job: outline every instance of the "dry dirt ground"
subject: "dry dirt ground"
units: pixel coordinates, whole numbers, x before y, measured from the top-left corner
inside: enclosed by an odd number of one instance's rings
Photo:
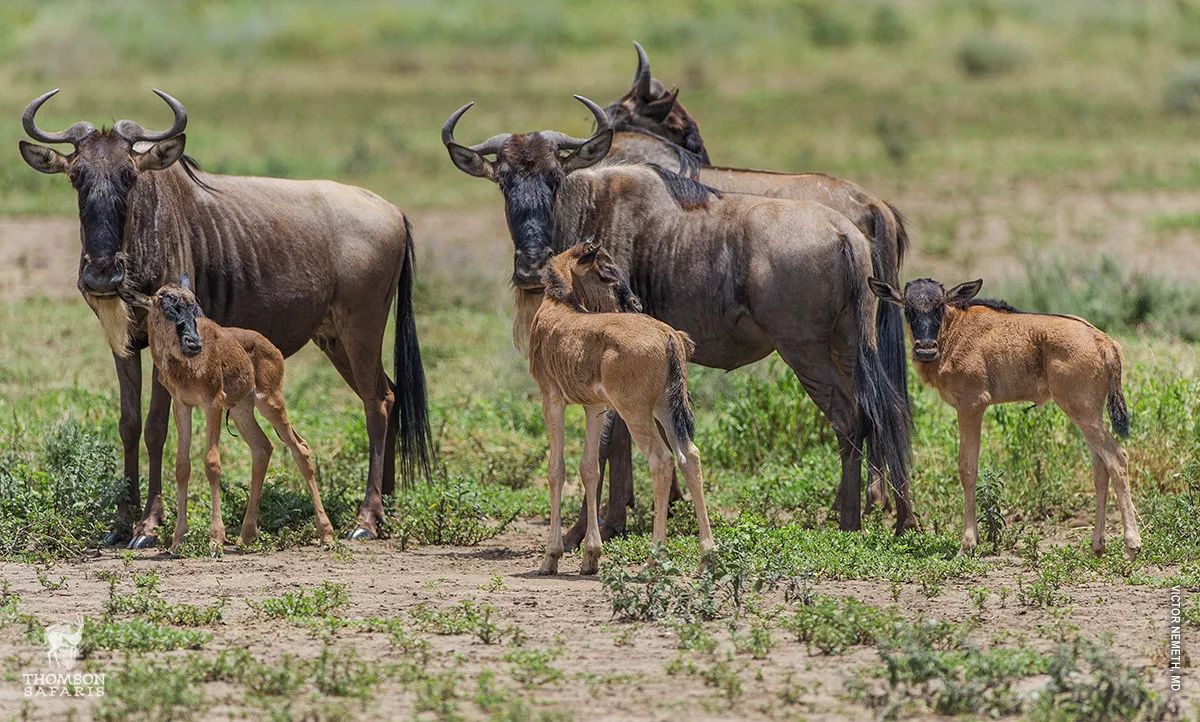
[[[109,591],[97,572],[139,573],[157,571],[167,601],[204,604],[225,593],[231,600],[207,650],[246,648],[258,659],[273,660],[286,653],[314,657],[322,643],[304,627],[263,617],[245,603],[332,581],[348,585],[350,605],[338,613],[350,617],[396,617],[405,619],[419,603],[446,608],[465,598],[494,605],[501,625],[516,624],[527,634],[526,647],[542,649],[562,644],[566,650],[553,664],[565,672],[564,679],[529,692],[539,709],[563,711],[578,719],[691,719],[804,718],[814,720],[869,719],[871,711],[842,699],[843,683],[854,671],[877,658],[874,652],[861,647],[839,656],[813,656],[783,629],[774,630],[775,647],[765,660],[736,657],[744,694],[731,707],[696,675],[667,673],[667,665],[680,654],[677,635],[666,628],[610,621],[610,608],[599,580],[578,575],[578,556],[564,557],[559,577],[535,576],[545,526],[527,523],[478,548],[426,547],[401,551],[388,541],[355,546],[350,560],[313,547],[259,555],[228,554],[222,559],[173,559],[154,551],[139,552],[127,571],[116,552],[106,551],[91,559],[54,568],[52,578],[67,577],[64,590],[44,589],[33,566],[0,563],[0,575],[22,599],[22,608],[46,621],[98,615]],[[1165,659],[1167,590],[1104,583],[1071,588],[1076,601],[1065,618],[1018,605],[1013,585],[1015,562],[965,584],[948,585],[939,596],[929,599],[917,584],[903,585],[895,603],[889,583],[865,581],[813,583],[814,592],[853,597],[880,607],[896,606],[910,620],[927,617],[963,622],[974,612],[965,588],[978,584],[992,589],[978,636],[983,643],[1001,632],[1049,652],[1055,625],[1077,625],[1084,636],[1112,635],[1123,661],[1140,665]],[[505,645],[485,645],[469,635],[430,637],[436,651],[460,653],[468,679],[486,668],[504,669]],[[415,695],[388,682],[365,708],[350,700],[354,713],[375,718],[410,717]],[[387,634],[342,630],[331,643],[356,649],[367,660],[398,661]],[[38,670],[44,662],[44,648],[26,643],[15,625],[0,633],[0,658]],[[37,704],[36,717],[55,719],[89,702],[57,699]],[[21,691],[8,683],[0,685],[0,716],[6,718],[20,710]],[[803,683],[798,703],[783,702],[791,677]],[[99,670],[120,655],[103,651],[94,657]],[[209,710],[213,718],[226,718],[235,709],[219,704]],[[222,685],[210,683],[207,698],[221,700]],[[1152,679],[1155,689],[1165,689],[1166,676],[1159,671]],[[721,639],[722,622],[709,624]],[[1009,593],[1002,607],[999,598],[1004,587]]]

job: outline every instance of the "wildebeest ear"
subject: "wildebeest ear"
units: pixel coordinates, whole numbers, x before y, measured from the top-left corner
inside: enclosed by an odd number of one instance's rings
[[[609,128],[602,131],[586,141],[583,145],[566,157],[562,162],[563,167],[565,172],[569,173],[573,171],[589,167],[599,162],[608,154],[613,138],[613,130]]]
[[[19,143],[20,153],[27,164],[37,171],[48,174],[62,173],[67,170],[68,163],[66,157],[51,148],[31,143],[21,140]]]
[[[180,286],[187,290],[192,290],[189,274],[183,273],[180,278]]]
[[[873,293],[881,300],[901,306],[904,305],[903,298],[898,290],[886,283],[870,276],[868,283]]]
[[[665,121],[674,107],[676,102],[679,90],[675,88],[671,93],[664,97],[651,102],[644,105],[641,112],[647,118],[657,123],[661,123]]]
[[[980,292],[983,282],[981,278],[973,281],[962,283],[954,287],[947,292],[945,296],[946,303],[959,303],[968,301],[976,296]]]
[[[133,153],[134,161],[138,169],[142,171],[154,171],[166,169],[180,159],[183,155],[186,142],[186,134],[181,134],[156,143],[146,151]]]
[[[494,181],[496,181],[493,164],[476,151],[456,143],[449,143],[446,147],[455,166],[464,173]]]

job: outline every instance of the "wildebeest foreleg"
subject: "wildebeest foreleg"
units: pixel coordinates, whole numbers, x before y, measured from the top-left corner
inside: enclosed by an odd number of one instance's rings
[[[255,419],[253,398],[248,398],[232,410],[233,420],[239,432],[251,451],[252,465],[249,496],[239,535],[239,542],[244,545],[252,543],[257,535],[257,520],[262,488],[273,450],[273,446]]]
[[[140,484],[139,453],[142,428],[141,409],[141,390],[142,382],[140,353],[134,353],[127,357],[114,356],[120,394],[120,414],[119,431],[123,446],[125,491],[118,503],[113,527],[103,539],[105,545],[116,545],[126,538],[129,530],[134,522],[134,516],[140,505]]]
[[[222,400],[217,400],[205,409],[206,454],[204,462],[207,479],[210,485],[210,526],[209,541],[214,553],[226,543],[225,529],[221,512],[221,493],[220,486],[221,466],[219,444],[224,410]]]
[[[148,493],[141,520],[134,528],[134,534],[129,548],[147,548],[157,545],[157,529],[161,525],[163,516],[162,493],[162,457],[168,429],[168,418],[170,414],[171,398],[169,393],[159,380],[158,369],[152,373],[151,398],[144,433],[149,465]]]

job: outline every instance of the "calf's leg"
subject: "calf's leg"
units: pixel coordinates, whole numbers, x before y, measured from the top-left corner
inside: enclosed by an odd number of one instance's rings
[[[239,535],[239,542],[244,545],[252,544],[257,534],[257,520],[262,488],[272,453],[273,447],[254,417],[254,407],[253,400],[248,398],[234,409],[232,415],[236,428],[250,449],[252,458],[252,470],[249,496]]]
[[[176,495],[176,520],[171,549],[172,553],[178,553],[180,547],[188,530],[187,509],[187,493],[191,470],[190,459],[192,428],[192,408],[177,402],[174,406],[175,425],[177,433],[175,476],[177,488]]]
[[[219,444],[222,422],[223,404],[217,401],[205,409],[206,425],[206,445],[205,468],[211,494],[210,545],[218,548],[226,543],[225,531],[220,508],[221,491],[220,486],[221,466]]]
[[[688,489],[691,495],[697,521],[698,535],[702,558],[712,551],[715,547],[705,500],[701,464],[698,450],[691,438],[682,438],[678,435],[670,417],[670,405],[668,400],[664,398],[660,402],[656,417],[667,437],[674,455],[674,460],[682,468]]]
[[[1098,556],[1103,555],[1106,545],[1105,535],[1106,517],[1106,511],[1109,482],[1108,470],[1102,458],[1092,450],[1091,455],[1096,504],[1095,525],[1092,540],[1092,550]]]
[[[967,552],[975,549],[978,543],[978,531],[976,515],[976,488],[982,419],[985,408],[972,407],[958,410],[959,440],[958,463],[960,480],[964,493],[964,528],[960,551]]]
[[[565,432],[565,406],[562,402],[546,400],[543,391],[543,411],[549,437],[549,461],[548,465],[550,497],[550,520],[544,557],[538,574],[547,575],[557,574],[559,560],[564,552],[561,524],[561,503],[562,489],[565,482],[564,438]]]
[[[288,418],[282,391],[277,391],[259,396],[256,405],[275,430],[277,434],[290,451],[305,481],[309,496],[314,509],[314,518],[318,539],[323,545],[331,545],[333,541],[333,529],[322,503],[316,480],[315,467],[310,449],[305,440],[295,430]]]
[[[1135,559],[1140,552],[1142,544],[1137,525],[1137,513],[1133,505],[1128,477],[1128,463],[1126,454],[1104,424],[1098,413],[1096,419],[1079,424],[1087,442],[1093,453],[1099,456],[1115,489],[1118,506],[1121,514],[1126,556],[1130,560]],[[1093,540],[1097,534],[1103,537],[1103,527],[1098,527],[1094,532]]]
[[[584,539],[580,573],[586,575],[595,574],[598,570],[602,546],[602,538],[598,521],[598,492],[601,481],[600,477],[599,458],[600,437],[604,429],[606,409],[602,406],[586,406],[585,410],[586,426],[584,449],[580,465],[580,472],[584,487],[587,524],[587,531]]]
[[[652,539],[655,547],[659,548],[665,543],[666,535],[667,514],[670,502],[669,498],[674,461],[673,456],[659,433],[653,414],[650,410],[619,409],[628,424],[632,438],[649,461],[653,491],[653,530]]]

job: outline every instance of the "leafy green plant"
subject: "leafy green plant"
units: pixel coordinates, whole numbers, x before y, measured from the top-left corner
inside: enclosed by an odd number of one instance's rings
[[[349,603],[349,596],[346,590],[346,584],[324,581],[316,588],[286,593],[278,597],[267,598],[259,601],[247,600],[248,606],[266,617],[294,621],[300,621],[327,616],[337,611]]]

